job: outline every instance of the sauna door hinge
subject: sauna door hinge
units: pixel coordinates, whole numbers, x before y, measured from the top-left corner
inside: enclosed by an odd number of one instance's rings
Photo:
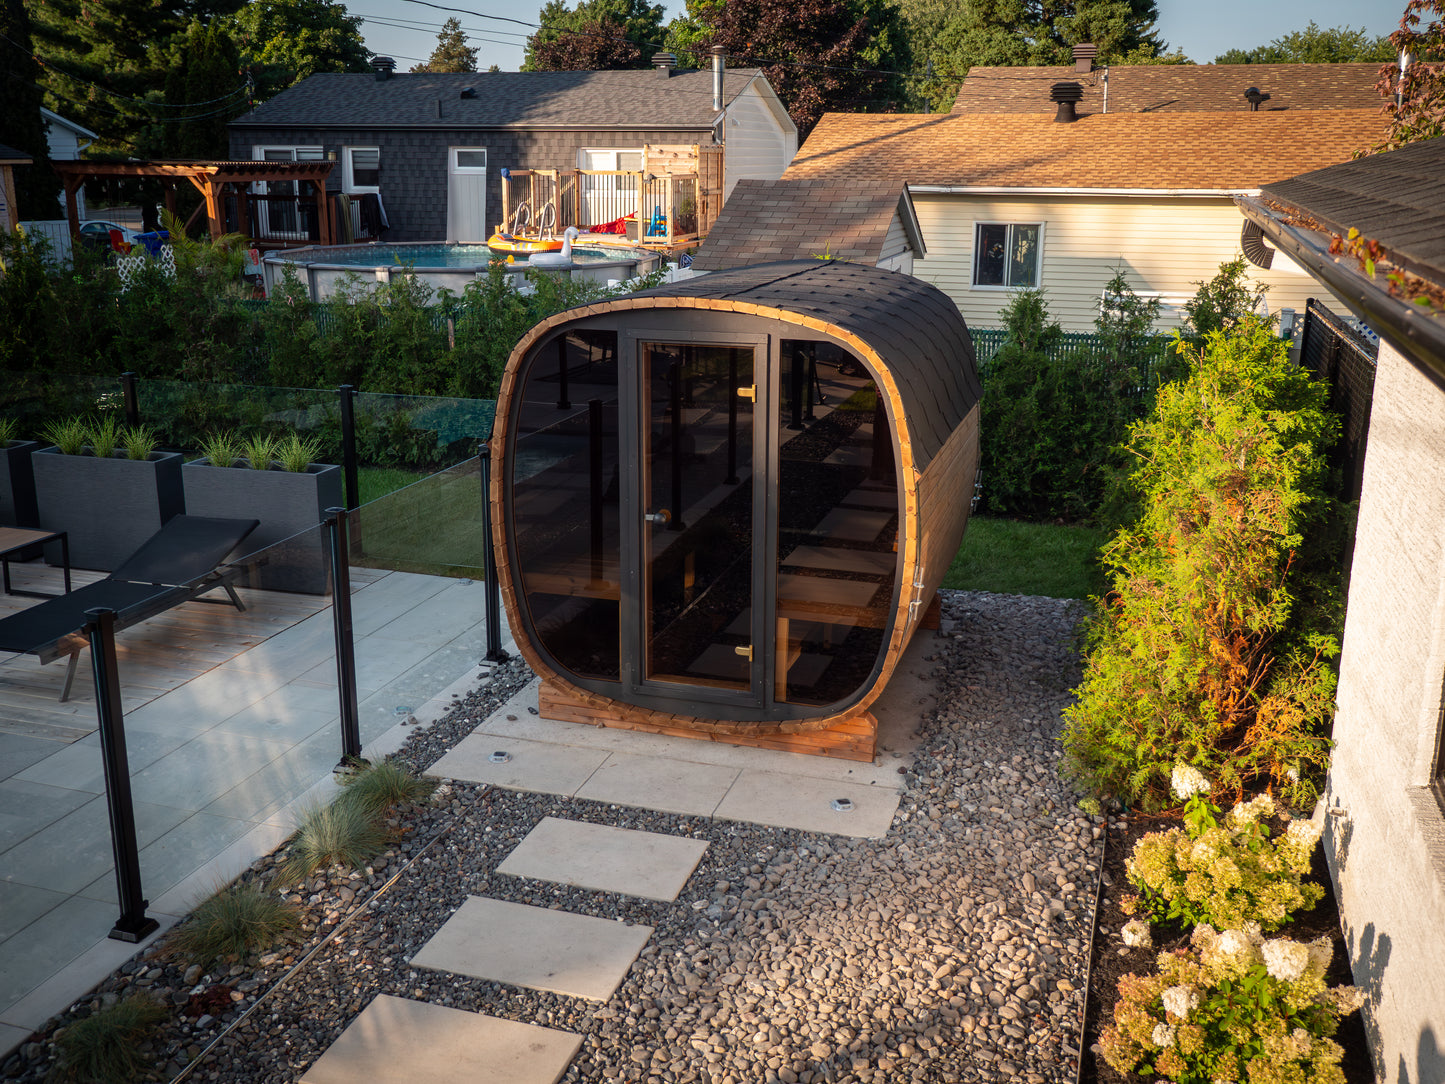
[[[753,662],[753,648],[751,644],[750,645],[737,647],[734,648],[736,654],[745,657],[749,662]]]
[[[745,387],[740,387],[735,390],[738,397],[745,398],[756,403],[757,388],[756,384]]]

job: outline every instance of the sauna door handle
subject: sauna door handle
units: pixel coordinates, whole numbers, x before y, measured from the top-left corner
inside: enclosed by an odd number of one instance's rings
[[[644,514],[644,521],[648,523],[663,525],[670,523],[672,517],[668,509],[662,509],[656,512]]]

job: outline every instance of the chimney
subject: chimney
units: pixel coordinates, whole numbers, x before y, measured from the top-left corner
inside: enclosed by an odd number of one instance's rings
[[[375,79],[379,82],[388,80],[391,76],[395,67],[395,62],[393,58],[386,56],[375,56],[372,60],[372,64],[375,74]]]
[[[1262,92],[1256,87],[1251,86],[1246,89],[1243,96],[1249,101],[1249,108],[1251,112],[1258,111],[1261,103],[1271,99],[1271,94]]]
[[[1077,103],[1082,99],[1083,89],[1081,84],[1072,81],[1055,83],[1051,86],[1050,99],[1058,104],[1055,122],[1070,123],[1077,119],[1075,108]]]
[[[676,55],[664,50],[660,50],[652,56],[652,64],[664,78],[670,77],[675,69],[676,63]]]
[[[713,60],[713,107],[715,111],[721,111],[724,107],[724,74],[727,52],[725,48],[720,46],[715,46],[711,49]]]
[[[1097,46],[1091,43],[1080,43],[1073,46],[1072,52],[1074,63],[1074,73],[1085,74],[1093,71],[1098,51]]]

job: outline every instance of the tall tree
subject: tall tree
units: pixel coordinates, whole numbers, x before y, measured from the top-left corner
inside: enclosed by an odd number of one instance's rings
[[[646,69],[664,37],[663,6],[640,0],[581,0],[575,9],[569,9],[565,0],[549,0],[539,14],[540,29],[528,39],[522,71]]]
[[[686,19],[671,26],[668,36],[700,58],[717,45],[727,50],[731,65],[760,67],[804,137],[825,111],[880,111],[907,107],[911,93],[908,79],[913,57],[904,20],[894,0],[689,0]]]
[[[349,15],[344,4],[327,0],[252,0],[235,17],[232,29],[244,64],[250,68],[255,79],[257,100],[264,100],[313,74],[328,72],[362,72],[368,70],[371,55],[361,36],[361,18]]]
[[[29,17],[21,0],[0,0],[0,112],[0,143],[21,151],[33,159],[33,165],[15,169],[16,198],[21,219],[47,219],[56,217],[58,186],[49,167],[48,146],[41,115],[42,91],[38,84],[39,68],[32,54],[31,27]]]
[[[1395,58],[1395,50],[1386,36],[1372,36],[1362,27],[1357,29],[1346,26],[1322,29],[1312,19],[1306,28],[1287,34],[1249,50],[1233,49],[1216,57],[1215,64],[1286,63],[1334,63],[1388,61]]]
[[[1156,0],[968,0],[962,4],[942,3],[937,0],[902,0],[906,21],[911,31],[917,60],[932,70],[928,94],[934,108],[949,109],[960,84],[973,65],[1002,66],[1068,64],[1073,45],[1089,41],[1097,46],[1099,63],[1125,63],[1186,62],[1182,54],[1164,56],[1165,47],[1153,25],[1158,15]]]
[[[165,85],[166,109],[161,145],[155,152],[167,158],[223,159],[228,156],[227,123],[246,109],[247,100],[239,67],[239,55],[236,45],[223,24],[214,21],[207,27],[197,18],[172,41]]]
[[[1406,144],[1445,135],[1445,0],[1408,0],[1399,27],[1388,39],[1399,54],[1409,56],[1403,72],[1393,64],[1382,65],[1377,88],[1386,99],[1385,111],[1389,118],[1390,129],[1386,140],[1372,150],[1379,151],[1393,149]],[[1422,19],[1432,12],[1435,18],[1421,26]]]
[[[459,19],[450,16],[444,23],[438,35],[438,44],[426,62],[414,66],[409,70],[414,73],[425,72],[477,72],[478,50],[474,47],[468,47],[466,35],[462,31]]]

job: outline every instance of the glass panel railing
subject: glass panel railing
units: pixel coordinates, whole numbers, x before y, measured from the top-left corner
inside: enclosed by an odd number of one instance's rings
[[[424,575],[479,579],[484,575],[484,541],[488,523],[485,496],[481,489],[480,461],[476,456],[360,506],[351,515],[351,558],[353,565],[380,570],[413,572]]]
[[[123,422],[123,396],[120,378],[111,376],[66,376],[47,373],[41,374],[8,374],[0,383],[0,417],[15,419],[17,439],[51,444],[44,434],[52,424],[76,418],[93,420],[113,415]]]
[[[341,431],[338,393],[333,389],[308,389],[205,382],[190,382],[146,379],[136,382],[139,421],[156,431],[163,447],[198,454],[217,433],[230,433],[242,440],[257,436],[285,439],[293,433],[318,441],[323,462],[340,462]]]

